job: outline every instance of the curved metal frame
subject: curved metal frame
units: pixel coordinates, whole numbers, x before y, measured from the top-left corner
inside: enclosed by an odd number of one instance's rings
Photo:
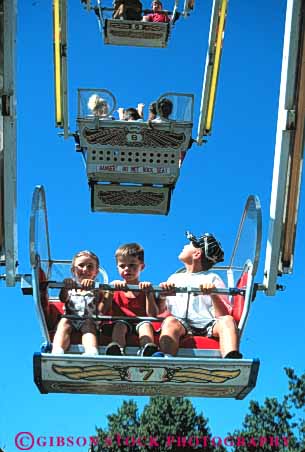
[[[39,264],[37,260],[37,251],[35,246],[36,224],[36,214],[38,209],[42,209],[44,212],[45,229],[45,233],[47,244],[48,261],[51,262],[50,246],[48,225],[47,212],[45,194],[44,187],[38,184],[35,188],[32,199],[31,213],[30,218],[30,261],[32,268],[36,268]]]
[[[254,278],[253,267],[252,263],[249,259],[245,264],[244,271],[248,273],[247,281],[247,285],[246,285],[244,305],[242,315],[238,324],[239,336],[241,338],[247,322],[249,316],[251,303],[252,299],[253,289],[253,276]]]
[[[252,273],[254,277],[258,267],[261,247],[262,233],[262,224],[261,207],[260,202],[258,197],[252,195],[248,197],[244,210],[239,227],[233,250],[231,257],[229,266],[234,268],[234,260],[239,243],[244,224],[251,204],[255,207],[257,218],[256,241],[255,253],[253,263],[253,268]]]
[[[45,233],[47,245],[48,261],[51,262],[50,247],[48,225],[45,192],[43,186],[37,185],[33,193],[30,220],[30,261],[32,269],[32,276],[33,298],[34,298],[36,311],[40,327],[44,340],[49,341],[50,339],[47,325],[41,301],[40,292],[39,270],[40,268],[40,257],[36,248],[36,243],[35,239],[37,231],[36,228],[36,214],[38,210],[43,210],[44,214]]]

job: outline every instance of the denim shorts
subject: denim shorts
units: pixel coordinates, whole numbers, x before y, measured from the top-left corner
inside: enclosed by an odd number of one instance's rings
[[[79,331],[83,334],[91,333],[92,334],[96,335],[97,333],[97,326],[95,322],[91,319],[87,319],[83,320],[70,320],[70,323],[73,329],[77,331]]]

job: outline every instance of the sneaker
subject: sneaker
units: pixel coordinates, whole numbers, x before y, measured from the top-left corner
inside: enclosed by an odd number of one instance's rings
[[[105,352],[106,355],[122,356],[124,355],[124,351],[123,350],[117,342],[111,342],[111,343],[107,345]]]
[[[83,356],[98,356],[99,354],[99,352],[97,348],[95,347],[91,347],[89,348],[82,353]]]
[[[230,352],[223,358],[228,359],[242,359],[243,357],[243,355],[238,351],[232,351]]]
[[[165,357],[165,354],[163,352],[159,351],[158,351],[154,353],[153,353],[152,357]]]
[[[147,343],[142,347],[140,348],[139,353],[140,356],[151,356],[158,351],[158,348],[156,344],[152,343]]]

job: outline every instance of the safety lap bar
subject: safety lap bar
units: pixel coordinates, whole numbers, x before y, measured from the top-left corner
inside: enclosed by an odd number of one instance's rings
[[[152,286],[148,290],[140,289],[138,285],[130,285],[120,288],[115,288],[114,285],[109,284],[105,284],[95,283],[94,289],[98,289],[108,291],[129,291],[138,292],[142,291],[146,292],[148,291],[162,293],[166,294],[166,295],[178,293],[192,293],[196,295],[202,294],[202,292],[199,288],[189,287],[176,287],[172,289],[168,290],[156,285]],[[241,295],[245,295],[246,290],[242,288],[215,288],[210,292],[213,294],[217,294],[228,295],[232,296],[240,294]],[[64,282],[51,281],[47,281],[40,284],[41,288],[45,287],[54,288],[61,288],[65,287]],[[77,288],[81,288],[81,286],[76,286]]]
[[[135,316],[131,317],[127,316],[123,316],[91,315],[92,316],[86,315],[82,316],[69,314],[63,314],[62,317],[71,320],[83,320],[90,319],[96,321],[113,321],[122,320],[126,321],[127,320],[131,322],[138,323],[142,321],[159,322],[163,322],[165,318],[166,317],[153,317]]]

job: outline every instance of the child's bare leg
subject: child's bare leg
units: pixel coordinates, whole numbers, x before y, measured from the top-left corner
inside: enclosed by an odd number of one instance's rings
[[[161,351],[166,354],[176,355],[179,347],[179,343],[180,339],[185,333],[185,329],[179,321],[173,317],[167,317],[164,321],[162,325],[161,335],[159,342]]]
[[[86,353],[96,355],[98,355],[98,346],[97,339],[96,335],[90,332],[89,332],[82,335],[82,342],[85,352]]]
[[[145,323],[141,323],[137,329],[137,331],[139,338],[140,348],[138,352],[138,355],[143,356],[151,356],[158,351],[158,347],[157,346],[154,342],[154,331],[152,325],[148,322],[143,322]]]
[[[124,348],[126,345],[126,336],[128,329],[127,325],[123,323],[119,322],[118,322],[116,323],[115,323],[112,334],[112,340],[113,342],[117,342],[120,346],[122,348]]]
[[[213,335],[219,338],[221,355],[224,357],[229,353],[233,351],[239,351],[239,342],[238,331],[234,320],[232,316],[227,315],[219,318],[214,326],[213,331]]]
[[[147,322],[146,322],[142,324],[141,324],[138,330],[139,340],[140,346],[142,347],[146,345],[148,343],[154,343],[154,337],[153,328],[151,324]]]
[[[67,350],[70,344],[70,337],[72,329],[72,328],[71,324],[69,320],[65,318],[62,318],[59,322],[57,328],[53,341],[52,353],[58,354],[62,354],[66,350]]]

